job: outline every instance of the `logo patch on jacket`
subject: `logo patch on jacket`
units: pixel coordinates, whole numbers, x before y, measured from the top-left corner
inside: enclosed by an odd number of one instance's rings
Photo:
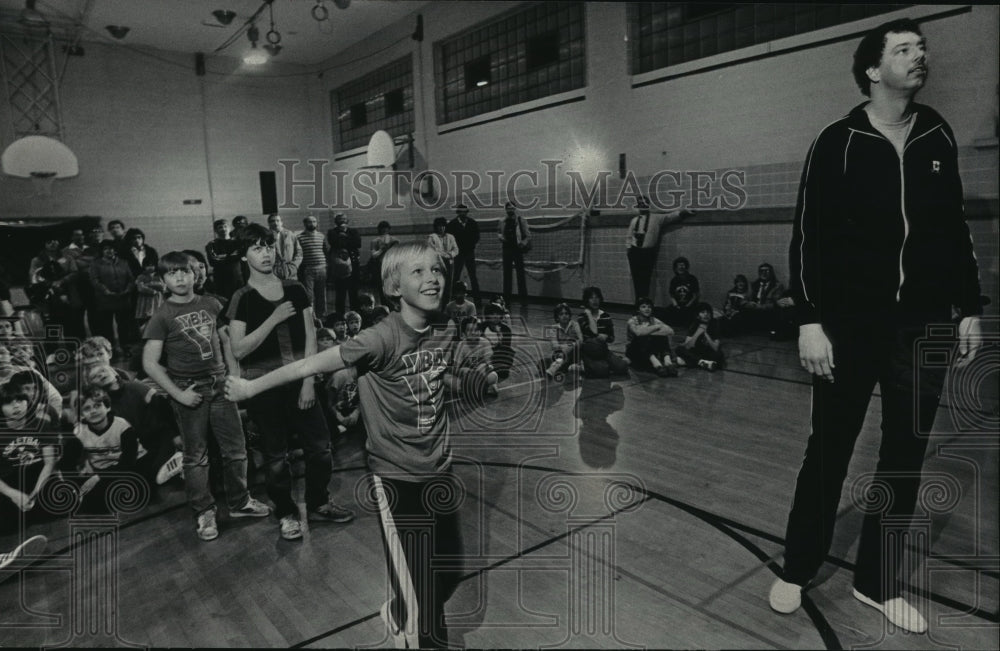
[[[940,161],[934,160],[932,162],[932,172],[935,173],[940,173],[941,167]]]

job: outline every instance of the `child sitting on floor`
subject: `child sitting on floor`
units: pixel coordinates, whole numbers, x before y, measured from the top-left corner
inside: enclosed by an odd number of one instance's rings
[[[712,307],[707,303],[699,303],[696,307],[696,318],[689,328],[688,335],[683,343],[677,350],[677,354],[685,365],[692,367],[696,366],[711,372],[722,368],[724,363],[724,356],[722,352],[718,324],[713,315]]]
[[[568,371],[573,372],[578,369],[579,349],[583,339],[583,335],[579,325],[572,317],[572,311],[568,304],[560,303],[553,311],[555,325],[547,328],[548,338],[553,346],[552,361],[545,371],[548,377],[555,378],[561,373]]]
[[[599,287],[591,286],[584,289],[583,296],[584,312],[577,318],[583,337],[583,343],[581,347],[581,356],[586,376],[605,379],[611,375],[628,375],[628,361],[609,350],[608,345],[614,342],[614,329],[612,317],[602,310],[603,295]]]
[[[497,395],[498,374],[493,368],[492,362],[493,348],[483,336],[479,321],[474,317],[465,317],[459,323],[459,340],[453,356],[453,378],[457,383],[456,388],[464,396],[478,397],[484,395]]]
[[[650,368],[661,377],[676,377],[678,373],[673,361],[674,356],[669,339],[674,334],[672,329],[653,315],[653,301],[647,297],[640,297],[636,304],[636,312],[629,320],[627,326],[627,336],[626,355],[632,365],[638,368]]]

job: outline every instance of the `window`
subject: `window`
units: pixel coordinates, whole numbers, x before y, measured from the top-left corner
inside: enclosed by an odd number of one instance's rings
[[[488,85],[491,80],[491,72],[490,57],[487,55],[465,64],[464,68],[465,84],[465,90],[468,91]]]
[[[394,137],[412,133],[414,126],[412,63],[410,56],[406,56],[345,84],[331,92],[331,104],[336,122],[334,126],[334,152],[365,146],[375,130],[384,130]]]
[[[526,50],[526,64],[528,70],[536,70],[559,62],[559,36],[558,31],[552,30],[537,36],[532,37],[527,41]]]
[[[400,114],[405,111],[405,95],[403,89],[395,89],[384,94],[385,110],[386,116],[392,116]]]
[[[515,9],[435,44],[435,59],[437,118],[439,124],[460,120],[514,105],[584,87],[586,82],[584,5],[579,2],[536,2]]]
[[[350,107],[350,120],[352,129],[367,125],[367,111],[365,103],[358,103]]]
[[[877,4],[736,3],[698,3],[637,2],[629,4],[630,54],[631,74],[637,74],[823,28],[897,10],[909,5]]]

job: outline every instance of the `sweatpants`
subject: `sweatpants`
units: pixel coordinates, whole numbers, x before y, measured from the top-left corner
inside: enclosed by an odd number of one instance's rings
[[[924,333],[924,326],[894,325],[890,319],[867,319],[853,323],[823,324],[832,345],[835,363],[833,383],[814,377],[812,397],[811,432],[799,474],[787,527],[783,579],[803,586],[815,576],[829,552],[843,485],[876,382],[880,385],[882,412],[882,435],[870,498],[876,503],[864,516],[857,553],[854,588],[879,603],[898,596],[905,576],[899,575],[904,544],[897,535],[886,535],[882,525],[890,523],[894,532],[910,523],[916,503],[924,456],[944,380],[945,366],[934,361],[941,356],[927,355],[929,349],[947,353],[954,345],[953,340],[917,342]]]
[[[372,474],[380,515],[380,523],[386,558],[388,579],[392,594],[389,611],[400,630],[416,631],[420,647],[446,647],[448,642],[444,613],[445,604],[455,590],[462,575],[462,549],[457,511],[464,494],[453,474],[447,471],[422,482],[404,481],[381,474]]]

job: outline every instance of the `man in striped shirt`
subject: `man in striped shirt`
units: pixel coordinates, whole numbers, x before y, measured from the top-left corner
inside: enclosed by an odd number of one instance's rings
[[[310,215],[303,220],[305,230],[297,236],[303,252],[303,259],[301,273],[301,279],[305,288],[313,303],[314,313],[321,319],[326,315],[326,294],[327,272],[326,260],[330,247],[324,236],[317,229],[318,222],[316,216]]]

